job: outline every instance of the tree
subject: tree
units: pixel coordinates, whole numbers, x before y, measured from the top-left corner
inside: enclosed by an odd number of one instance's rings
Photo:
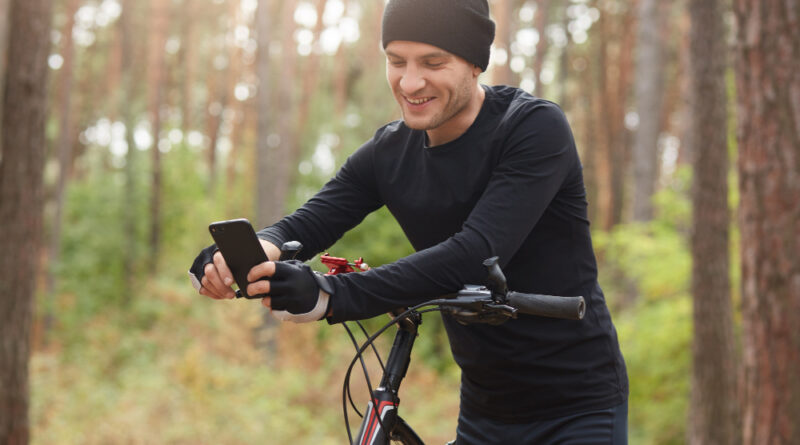
[[[8,23],[9,0],[0,0],[0,86],[4,85],[4,80],[6,68],[7,35]],[[0,109],[0,120],[2,117],[2,109]],[[0,94],[2,93],[2,88],[0,88]],[[0,100],[3,98],[0,95]]]
[[[641,0],[638,13],[639,18],[636,67],[635,89],[639,122],[635,135],[632,149],[634,176],[633,203],[633,217],[635,221],[649,221],[653,216],[652,200],[658,175],[658,151],[657,144],[661,125],[662,91],[664,87],[663,76],[664,67],[663,63],[661,29],[659,25],[664,20],[660,16],[663,11],[663,3],[656,0]]]
[[[27,444],[30,436],[28,412],[29,402],[28,363],[30,355],[30,334],[33,311],[34,283],[42,225],[43,191],[43,171],[45,148],[46,91],[50,42],[51,2],[46,0],[14,0],[10,3],[8,61],[3,98],[2,138],[0,146],[0,217],[4,229],[0,242],[0,314],[0,444]]]
[[[800,8],[796,2],[779,1],[735,0],[734,7],[737,31],[736,41],[737,133],[740,207],[743,345],[743,444],[800,444],[800,426],[796,420],[800,409],[800,300],[800,161],[800,62],[800,36],[796,30],[800,19]]]
[[[492,83],[496,85],[511,85],[513,82],[513,73],[510,67],[511,53],[510,45],[513,38],[513,30],[511,26],[513,19],[514,8],[511,1],[505,0],[501,0],[492,2],[492,11],[495,18],[496,25],[495,40],[495,54],[499,51],[504,51],[506,55],[506,59],[503,63],[497,64],[492,68]]]
[[[122,292],[123,299],[127,304],[132,298],[134,283],[137,272],[138,239],[136,219],[137,212],[136,208],[139,192],[136,181],[139,165],[134,135],[137,116],[135,104],[137,95],[135,65],[136,52],[134,35],[136,30],[134,0],[122,0],[122,14],[120,18],[122,59],[122,77],[121,81],[124,99],[116,104],[121,108],[120,112],[126,128],[125,137],[127,148],[125,163],[125,189],[123,198],[127,204],[124,209],[123,222],[127,236],[127,244],[123,259],[123,267],[126,280],[126,285]]]
[[[45,334],[49,331],[55,316],[53,308],[53,296],[56,289],[56,276],[55,267],[60,261],[62,234],[62,223],[66,192],[71,168],[76,129],[74,113],[74,98],[78,95],[73,94],[74,76],[74,47],[72,32],[75,22],[75,14],[78,8],[79,0],[69,0],[66,5],[66,22],[64,26],[61,52],[63,57],[63,63],[59,80],[58,96],[59,130],[54,150],[57,155],[59,168],[55,186],[53,199],[55,208],[51,224],[50,242],[48,262],[49,268],[46,274],[46,293],[44,326]]]
[[[148,105],[151,122],[153,141],[151,148],[152,170],[152,187],[150,195],[150,255],[149,272],[155,272],[158,268],[158,263],[160,255],[161,233],[162,227],[161,221],[162,193],[162,163],[159,145],[162,122],[161,111],[166,81],[165,52],[165,44],[167,39],[169,14],[167,8],[167,4],[161,0],[151,0],[150,4],[151,24],[148,60]]]
[[[693,298],[694,335],[692,352],[693,366],[688,435],[688,444],[708,444],[733,445],[741,443],[740,424],[737,395],[737,378],[730,283],[728,183],[727,105],[725,79],[726,60],[725,41],[719,37],[725,35],[723,16],[724,3],[717,0],[691,0],[688,5],[691,18],[690,39],[690,104],[694,118],[690,124],[691,140],[698,144],[694,147],[693,222],[691,248],[693,261],[691,287]]]

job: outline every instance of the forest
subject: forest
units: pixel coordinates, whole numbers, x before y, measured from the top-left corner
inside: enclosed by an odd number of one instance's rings
[[[342,381],[355,351],[345,331],[337,325],[279,323],[256,301],[215,301],[196,294],[186,273],[199,250],[212,243],[207,226],[214,221],[246,217],[259,229],[275,222],[310,198],[379,127],[401,116],[387,84],[380,34],[383,0],[0,0],[0,315],[0,444],[156,444],[347,443],[342,410]],[[628,429],[630,444],[800,444],[800,212],[800,1],[788,0],[489,0],[496,31],[489,67],[479,80],[486,85],[513,85],[558,104],[568,118],[580,151],[600,280],[615,323],[630,380]],[[402,393],[402,414],[428,443],[445,443],[455,437],[460,371],[453,361],[440,318],[426,316]],[[383,207],[329,249],[329,253],[379,266],[409,255],[414,251],[390,213]],[[368,401],[363,375],[353,376],[353,393],[359,407]],[[389,320],[384,316],[363,322],[372,332]],[[379,362],[370,355],[366,366],[378,376]],[[382,352],[390,346],[391,334],[378,341]],[[311,266],[324,272],[317,257]]]

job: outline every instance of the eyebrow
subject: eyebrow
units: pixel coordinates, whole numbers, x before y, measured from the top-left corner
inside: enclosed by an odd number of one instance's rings
[[[427,53],[417,58],[421,59],[442,58],[446,58],[451,56],[451,54],[445,51],[436,51]],[[389,57],[404,59],[404,57],[397,54],[391,51],[386,50],[386,55]]]

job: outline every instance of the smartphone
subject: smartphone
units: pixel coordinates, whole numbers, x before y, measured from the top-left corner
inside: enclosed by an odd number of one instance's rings
[[[246,289],[248,284],[247,275],[252,267],[268,260],[252,226],[246,218],[237,219],[215,222],[209,225],[210,233],[232,273],[239,289],[236,293],[237,298],[263,298],[265,294],[248,296]]]

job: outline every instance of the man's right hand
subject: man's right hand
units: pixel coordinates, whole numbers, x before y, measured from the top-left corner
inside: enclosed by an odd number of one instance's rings
[[[213,254],[210,260],[207,258],[208,253],[204,251],[198,257],[198,259],[205,256],[201,261],[205,263],[204,265],[198,265],[200,270],[200,276],[195,272],[194,276],[198,279],[201,286],[198,290],[199,293],[214,299],[230,299],[235,297],[235,293],[232,287],[234,283],[234,278],[221,253],[217,250]],[[280,249],[276,246],[268,241],[259,239],[262,246],[269,260],[276,261],[280,256]]]

